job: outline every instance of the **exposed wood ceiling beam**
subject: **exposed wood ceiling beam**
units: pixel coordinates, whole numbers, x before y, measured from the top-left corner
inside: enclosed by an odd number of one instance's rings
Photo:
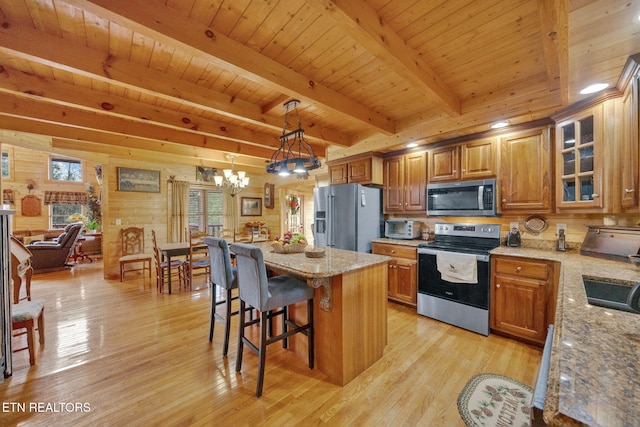
[[[416,90],[433,99],[444,108],[449,115],[460,116],[460,100],[442,80],[439,75],[432,70],[414,50],[407,46],[404,42],[393,30],[388,27],[368,4],[361,0],[314,0],[312,3],[323,8],[326,13],[347,33],[406,80],[410,81]]]
[[[110,84],[114,84],[173,102],[176,102],[261,126],[266,126],[273,130],[282,131],[282,119],[263,115],[259,106],[230,97],[203,87],[121,59],[108,56],[101,52],[21,26],[8,24],[0,27],[0,51],[15,56],[95,79]],[[346,136],[320,126],[315,126],[305,130],[305,135],[312,139],[345,146],[351,144],[350,139]]]
[[[395,125],[392,120],[348,98],[269,58],[242,44],[238,43],[194,20],[184,18],[170,8],[159,2],[132,2],[128,0],[68,0],[69,3],[111,19],[170,46],[176,46],[187,52],[224,68],[230,69],[244,77],[277,91],[297,97],[322,106],[339,114],[343,114],[369,126],[373,126],[383,133],[389,135],[395,133]]]
[[[0,92],[12,93],[18,96],[28,94],[42,98],[48,102],[98,112],[105,115],[131,119],[168,127],[172,129],[186,130],[196,133],[235,141],[243,143],[247,141],[260,141],[260,145],[278,148],[280,143],[278,134],[261,132],[242,126],[238,126],[215,120],[208,120],[198,116],[183,113],[170,109],[147,104],[62,82],[26,74],[3,66],[0,70]],[[324,148],[315,144],[311,144],[316,153],[324,152]]]
[[[165,157],[165,162],[169,161],[173,155],[188,157],[194,159],[194,165],[200,161],[210,159],[219,159],[220,154],[229,153],[237,153],[234,143],[227,141],[227,147],[222,152],[205,148],[152,140],[125,135],[112,134],[96,130],[79,128],[7,115],[0,114],[0,129],[43,135],[50,135],[57,138],[77,141],[81,144],[86,144],[89,149],[93,147],[92,142],[134,150],[139,149],[162,153]],[[234,161],[236,165],[247,165],[254,166],[265,160],[254,158],[245,153],[241,153]],[[127,158],[131,156],[123,156]]]
[[[112,157],[134,160],[143,158],[147,161],[151,161],[159,163],[167,163],[167,154],[162,152],[148,150],[137,148],[112,146],[96,143],[53,138],[51,144],[53,148],[73,151],[77,153],[76,157],[82,158],[86,158],[86,155],[80,153],[95,153],[105,159],[103,162]],[[229,168],[229,160],[225,153],[218,152],[209,158],[199,157],[197,158],[187,154],[172,154],[171,156],[175,163],[188,164],[211,167],[225,168]],[[239,157],[234,159],[234,165],[244,167],[248,172],[257,173],[263,173],[265,165],[260,159],[245,157]]]
[[[0,114],[11,115],[86,129],[98,130],[116,135],[127,135],[151,140],[181,144],[204,148],[233,152],[268,159],[273,153],[274,149],[268,147],[251,145],[243,143],[195,133],[190,131],[164,127],[142,120],[131,120],[124,118],[93,111],[82,110],[71,107],[48,103],[40,98],[30,95],[21,96],[0,92]],[[324,157],[324,150],[315,153],[320,157]]]
[[[568,0],[538,0],[538,8],[541,24],[541,36],[545,58],[544,63],[546,64],[548,80],[550,91],[559,91],[563,106],[569,103],[568,90],[569,74],[568,67],[569,62],[568,53]]]

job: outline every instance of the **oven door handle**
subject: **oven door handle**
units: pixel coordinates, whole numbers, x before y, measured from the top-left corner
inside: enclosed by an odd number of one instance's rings
[[[446,251],[442,251],[434,249],[424,248],[419,248],[418,250],[418,254],[435,255],[439,252],[448,252]],[[475,254],[477,261],[482,262],[489,262],[490,256],[491,255],[485,255]],[[466,253],[461,251],[462,252],[451,252],[454,253]]]

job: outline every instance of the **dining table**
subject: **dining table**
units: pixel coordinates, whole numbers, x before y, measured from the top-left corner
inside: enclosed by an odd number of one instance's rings
[[[188,256],[190,251],[190,242],[173,242],[171,243],[158,244],[158,248],[167,264],[168,276],[167,280],[168,288],[168,293],[171,294],[172,290],[172,284],[171,259],[175,257],[184,256]],[[202,247],[202,248],[206,248],[206,245]]]

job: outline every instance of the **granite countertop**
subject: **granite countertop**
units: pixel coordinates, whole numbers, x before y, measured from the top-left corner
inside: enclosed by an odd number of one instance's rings
[[[561,265],[550,371],[544,413],[545,422],[554,425],[568,425],[574,420],[588,425],[609,426],[623,426],[640,425],[640,315],[594,306],[588,304],[581,276],[609,279],[631,286],[640,280],[640,270],[629,263],[608,260],[580,255],[578,250],[562,252],[530,248],[514,248],[502,246],[493,250],[491,254],[518,256],[558,261]]]
[[[381,238],[372,240],[372,242],[377,243],[393,244],[398,245],[415,247],[417,248],[421,244],[427,243],[427,240],[415,239],[403,239]]]
[[[252,243],[262,249],[265,263],[271,266],[298,276],[306,278],[312,278],[329,277],[383,263],[387,263],[391,257],[325,247],[325,256],[320,258],[311,258],[302,253],[282,254],[274,252],[271,246],[271,242],[263,242],[261,243]]]

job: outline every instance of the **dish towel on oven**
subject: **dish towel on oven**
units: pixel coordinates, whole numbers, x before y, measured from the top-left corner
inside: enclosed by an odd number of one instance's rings
[[[440,273],[443,280],[454,283],[478,284],[476,255],[470,254],[456,253],[444,251],[436,251],[436,260],[437,268]]]

